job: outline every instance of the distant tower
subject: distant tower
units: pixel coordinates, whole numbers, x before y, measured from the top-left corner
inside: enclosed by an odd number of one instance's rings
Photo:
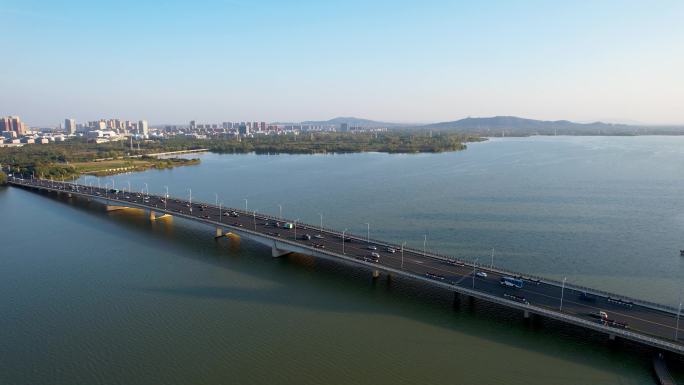
[[[146,120],[140,120],[138,126],[138,130],[139,134],[144,135],[148,135],[148,124]]]
[[[64,129],[68,135],[74,135],[76,131],[76,124],[75,119],[71,119],[67,118],[69,119],[65,119]]]

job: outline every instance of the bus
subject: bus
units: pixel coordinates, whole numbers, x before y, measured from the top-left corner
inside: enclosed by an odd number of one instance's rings
[[[503,276],[500,281],[500,284],[503,286],[515,288],[522,288],[524,284],[524,282],[520,279],[509,276]]]

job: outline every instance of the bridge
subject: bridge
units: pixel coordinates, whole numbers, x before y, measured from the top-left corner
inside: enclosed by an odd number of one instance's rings
[[[610,340],[621,338],[684,356],[684,344],[679,332],[680,307],[676,308],[539,277],[535,277],[423,251],[317,226],[248,211],[166,196],[162,196],[40,179],[26,179],[10,176],[7,181],[12,186],[102,201],[109,208],[132,207],[149,210],[151,220],[164,215],[171,215],[203,223],[216,229],[215,236],[220,237],[230,233],[271,247],[273,257],[280,257],[293,252],[367,268],[375,279],[382,274],[406,277],[454,292],[455,298],[472,297],[521,311],[524,317],[541,316],[605,334]]]

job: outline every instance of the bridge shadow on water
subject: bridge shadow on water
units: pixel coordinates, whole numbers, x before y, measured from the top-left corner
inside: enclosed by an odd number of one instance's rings
[[[246,276],[274,283],[271,287],[254,288],[226,285],[207,285],[160,287],[130,287],[132,291],[156,295],[180,296],[190,298],[236,301],[284,306],[336,313],[357,313],[371,316],[375,314],[399,317],[506,345],[606,370],[607,365],[615,364],[615,373],[622,373],[622,366],[639,366],[650,372],[651,349],[621,340],[610,343],[605,335],[551,320],[536,318],[525,320],[520,312],[483,301],[463,297],[455,302],[453,293],[405,278],[393,277],[390,281],[384,273],[377,279],[372,279],[368,269],[296,254],[276,259],[270,257],[270,249],[258,244],[233,238],[213,240],[213,231],[211,227],[180,218],[174,218],[151,222],[148,213],[141,210],[106,211],[103,204],[99,202],[40,193],[74,209],[116,224],[126,231],[145,236],[129,237],[130,241],[148,244],[152,242],[158,247],[173,251],[173,257],[180,256],[218,268],[234,271]],[[313,290],[317,292],[316,296],[306,294]],[[297,286],[290,285],[296,279]]]

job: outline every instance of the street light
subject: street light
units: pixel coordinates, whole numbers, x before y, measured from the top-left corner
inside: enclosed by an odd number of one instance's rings
[[[189,197],[190,213],[192,213],[192,193],[191,188],[186,189],[189,191]]]
[[[403,271],[404,261],[404,247],[406,243],[405,241],[404,241],[401,246],[401,268]]]
[[[562,289],[560,303],[559,312],[562,312],[563,303],[564,295],[564,289],[567,278],[568,277],[564,277],[562,284]]]
[[[345,228],[342,233],[342,254],[345,254],[345,234],[348,229],[346,228]]]
[[[675,341],[678,341],[678,337],[679,323],[682,306],[682,302],[680,300],[677,316],[677,318],[675,332]]]
[[[675,341],[678,341],[678,337],[679,323],[682,306],[682,291],[680,288],[680,300],[677,315],[676,319],[675,336]]]
[[[254,229],[256,232],[256,214],[257,210],[255,210],[253,211],[254,225]]]
[[[323,214],[321,213],[319,213],[320,219],[320,226],[319,233],[322,233],[323,219]]]
[[[128,188],[128,192],[130,195],[131,191],[131,185],[130,181],[127,181]]]
[[[167,206],[167,202],[169,197],[169,193],[168,186],[164,186],[166,190],[165,198],[164,203],[164,207],[166,210]]]
[[[492,248],[491,255],[491,263],[490,268],[493,268],[494,264],[494,248]]]
[[[296,235],[297,227],[297,223],[299,220],[299,218],[298,218],[294,220],[294,237],[296,241],[297,239],[297,233]]]
[[[222,208],[223,202],[220,202],[219,205],[219,222],[222,222]]]
[[[244,200],[245,202],[245,211],[249,210],[248,209],[248,199],[245,198]]]
[[[145,189],[146,192],[149,197],[149,191],[148,184],[146,183],[144,183]]]
[[[370,230],[370,225],[369,223],[365,223],[367,226],[367,243],[370,243],[370,236],[369,238]]]
[[[480,258],[476,258],[473,264],[472,282],[472,287],[474,290],[475,286],[476,268],[477,263],[479,259]]]
[[[219,194],[215,193],[215,206],[218,206],[218,195]]]
[[[279,210],[279,218],[282,219],[282,205],[280,204],[278,204]]]
[[[426,254],[426,243],[427,235],[424,235],[423,251],[423,255],[425,258]]]

